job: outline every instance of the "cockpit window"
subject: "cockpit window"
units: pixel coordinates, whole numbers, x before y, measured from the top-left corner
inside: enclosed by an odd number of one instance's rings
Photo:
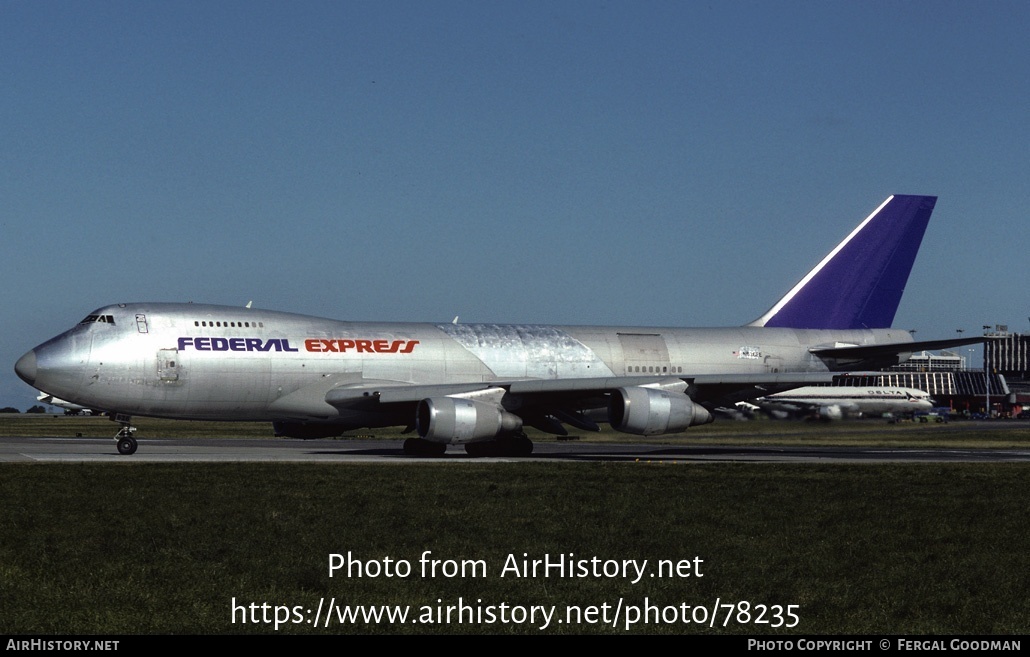
[[[115,322],[113,315],[89,315],[78,324],[104,323],[114,324]]]

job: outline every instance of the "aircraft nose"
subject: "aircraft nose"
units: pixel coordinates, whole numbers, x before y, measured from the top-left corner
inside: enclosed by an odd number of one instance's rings
[[[37,359],[35,350],[30,350],[19,359],[15,365],[15,371],[20,378],[30,385],[34,386],[37,374]]]

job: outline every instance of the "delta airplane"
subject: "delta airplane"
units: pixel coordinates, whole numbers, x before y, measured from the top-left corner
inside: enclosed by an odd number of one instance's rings
[[[929,412],[933,407],[933,401],[927,392],[913,388],[868,386],[864,387],[840,386],[805,386],[787,391],[765,396],[753,401],[760,409],[773,414],[804,414],[826,420],[832,420],[853,416],[890,414],[895,415],[910,416],[920,412]]]
[[[57,407],[63,409],[65,413],[74,415],[81,414],[92,415],[92,410],[80,405],[71,403],[62,399],[57,398],[44,392],[40,392],[36,399],[45,404]]]
[[[138,448],[130,422],[133,415],[195,420],[270,421],[277,436],[307,438],[329,437],[360,428],[402,426],[418,434],[404,442],[406,454],[441,455],[449,445],[463,445],[469,454],[527,455],[533,450],[524,426],[564,436],[566,425],[591,432],[603,421],[622,432],[644,436],[675,433],[712,421],[712,409],[808,384],[829,382],[837,372],[875,369],[905,361],[914,352],[982,341],[978,338],[915,342],[907,331],[890,328],[937,197],[895,195],[886,200],[764,315],[744,326],[728,328],[688,328],[347,322],[251,308],[180,303],[129,303],[106,306],[89,313],[78,325],[27,352],[15,364],[16,373],[30,385],[67,401],[110,414],[123,425],[117,436],[119,453],[132,454]]]

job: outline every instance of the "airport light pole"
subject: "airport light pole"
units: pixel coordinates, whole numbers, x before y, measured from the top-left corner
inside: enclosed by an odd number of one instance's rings
[[[986,407],[985,412],[988,419],[991,417],[990,398],[990,384],[988,358],[988,352],[985,341],[984,346],[984,365],[985,387],[985,393]],[[990,329],[990,325],[983,325],[984,335],[987,335],[987,331]]]
[[[964,329],[958,328],[960,329],[956,329],[956,331],[958,335],[959,338],[961,338],[963,333],[964,333]],[[968,369],[968,365],[967,364],[966,369]]]

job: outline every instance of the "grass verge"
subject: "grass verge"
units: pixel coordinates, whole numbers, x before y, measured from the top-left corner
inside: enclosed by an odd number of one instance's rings
[[[752,421],[719,421],[677,434],[647,437],[648,443],[678,445],[827,445],[901,447],[1009,448],[1030,448],[1030,422],[1013,420],[985,422],[962,421],[945,424],[924,424],[909,422],[890,424],[883,420],[870,419],[826,423],[816,422],[756,420]],[[0,414],[0,436],[27,436],[112,438],[120,426],[105,417],[81,417],[54,415]],[[229,422],[183,421],[139,417],[132,420],[139,438],[273,438],[271,424],[266,422]],[[604,424],[600,433],[579,432],[569,438],[588,442],[626,442],[640,439],[612,430]],[[399,428],[353,431],[339,439],[346,440],[352,437],[393,439],[406,437]],[[529,428],[526,433],[535,441],[553,441],[559,438]]]
[[[1030,473],[1025,465],[788,465],[716,464],[694,465],[516,463],[453,467],[286,464],[6,465],[0,469],[0,632],[15,634],[427,633],[556,634],[604,633],[909,634],[1018,634],[1030,631],[1030,555],[1026,549],[1030,528],[1025,499]],[[699,559],[700,577],[579,577],[502,575],[505,563],[571,554],[577,559],[649,561]],[[309,625],[321,598],[341,605],[409,605],[409,622],[332,621],[327,628]],[[413,571],[404,577],[329,575],[330,554],[349,554],[363,561],[410,563]],[[713,626],[683,622],[683,605],[712,607],[717,601],[750,603],[748,616],[720,611]],[[556,614],[544,629],[542,618],[487,622],[486,606],[499,616],[501,605],[554,608]],[[306,622],[253,623],[253,609],[232,614],[236,605],[278,606]],[[451,576],[423,577],[418,560],[427,550],[436,559],[468,568]],[[798,605],[796,628],[775,628],[772,606]],[[659,610],[648,623],[626,624],[629,605]],[[568,607],[596,608],[598,622],[566,617]],[[445,608],[460,601],[474,611],[444,623]],[[614,626],[599,621],[622,601],[623,616]],[[763,624],[756,623],[759,605],[769,605]]]

